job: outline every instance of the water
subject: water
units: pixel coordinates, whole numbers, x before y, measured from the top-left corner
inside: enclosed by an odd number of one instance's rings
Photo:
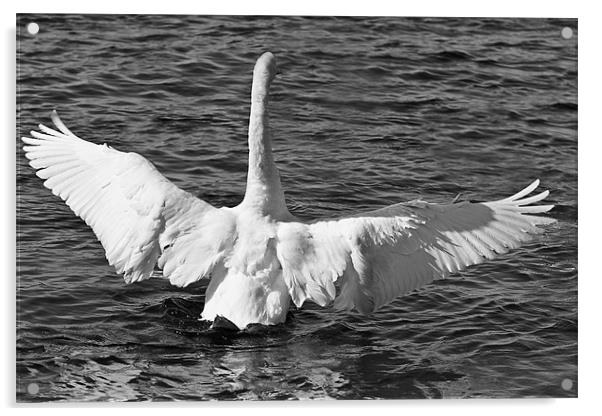
[[[304,218],[340,215],[421,197],[432,202],[449,202],[460,192],[465,200],[491,200],[509,196],[538,176],[556,207],[551,213],[558,221],[544,236],[509,255],[432,284],[398,300],[369,317],[334,312],[311,305],[291,312],[285,325],[266,330],[234,334],[213,331],[196,319],[203,307],[203,286],[180,290],[157,278],[127,287],[106,262],[103,250],[91,231],[45,188],[27,164],[19,140],[16,144],[18,200],[17,400],[163,400],[331,398],[576,397],[577,386],[577,20],[456,19],[151,16],[18,16],[18,138],[42,122],[48,125],[50,109],[57,108],[66,124],[80,137],[146,156],[175,184],[215,205],[234,205],[241,201],[245,183],[250,83],[254,61],[264,50],[274,51],[283,73],[274,82],[271,108],[275,153],[291,212]],[[30,20],[39,24],[40,32],[33,37],[24,30]],[[571,39],[561,37],[563,26],[574,29]]]

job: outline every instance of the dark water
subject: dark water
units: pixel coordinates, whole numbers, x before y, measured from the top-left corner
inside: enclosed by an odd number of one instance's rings
[[[158,278],[127,287],[106,263],[102,249],[90,230],[36,179],[16,142],[18,199],[17,398],[21,401],[65,400],[280,399],[307,398],[575,397],[577,385],[577,20],[346,18],[245,18],[184,16],[22,16],[18,17],[18,137],[48,119],[50,110],[56,107],[66,123],[79,137],[145,155],[174,183],[215,205],[235,205],[242,200],[245,182],[250,84],[254,61],[265,49],[274,52],[284,73],[273,83],[272,118],[275,152],[291,212],[305,218],[338,215],[420,197],[433,202],[447,202],[460,192],[465,199],[488,200],[504,198],[539,177],[556,205],[551,214],[559,220],[544,236],[503,258],[429,285],[367,317],[324,310],[312,305],[291,312],[286,325],[267,330],[234,334],[213,331],[196,319],[203,307],[203,288],[176,289]],[[33,37],[23,29],[30,20],[40,24],[40,33]],[[572,27],[573,38],[563,39],[561,28]]]

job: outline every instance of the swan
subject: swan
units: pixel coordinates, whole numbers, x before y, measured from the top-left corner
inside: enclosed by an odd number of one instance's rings
[[[275,325],[285,321],[291,302],[300,307],[308,300],[323,306],[330,305],[339,310],[356,310],[364,314],[370,313],[400,296],[449,274],[488,260],[519,246],[555,220],[538,214],[549,211],[554,205],[536,205],[548,196],[548,190],[531,196],[539,184],[539,179],[511,197],[486,203],[459,202],[436,204],[415,200],[355,215],[304,222],[288,212],[278,170],[272,154],[272,138],[268,117],[269,88],[278,71],[273,53],[266,52],[257,59],[253,74],[248,142],[249,156],[246,192],[241,203],[234,207],[216,207],[177,187],[160,173],[153,164],[139,154],[119,151],[105,144],[100,145],[81,139],[69,130],[53,109],[51,118],[57,130],[42,125],[28,137],[23,137],[25,155],[45,185],[90,226],[105,250],[107,260],[128,284],[149,279],[157,266],[173,286],[184,287],[205,278],[210,279],[206,291],[206,301],[200,319],[244,329],[251,324]]]

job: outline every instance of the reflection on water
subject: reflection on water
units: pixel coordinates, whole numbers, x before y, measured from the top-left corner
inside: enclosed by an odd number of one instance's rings
[[[179,186],[215,205],[235,205],[243,199],[246,169],[246,141],[251,73],[256,57],[267,49],[275,53],[283,72],[274,83],[271,106],[275,153],[290,210],[302,219],[339,215],[420,197],[433,202],[450,202],[459,192],[466,200],[493,200],[512,194],[538,176],[556,207],[551,214],[559,221],[544,236],[514,253],[437,282],[396,301],[368,318],[310,305],[290,312],[286,324],[238,333],[214,331],[199,320],[205,284],[181,290],[158,278],[127,287],[106,263],[103,250],[86,225],[43,187],[16,143],[18,196],[17,397],[20,401],[73,400],[164,400],[340,398],[573,397],[577,396],[577,20],[454,19],[155,16],[58,16],[18,17],[18,137],[25,135],[57,107],[67,125],[80,137],[144,155]],[[23,30],[31,19],[40,25],[35,37]],[[573,37],[565,40],[560,34],[563,27],[572,27]]]

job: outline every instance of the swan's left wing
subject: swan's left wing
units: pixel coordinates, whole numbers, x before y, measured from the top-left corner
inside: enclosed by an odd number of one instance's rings
[[[530,205],[542,200],[548,195],[548,191],[532,196],[528,196],[538,185],[540,181],[535,181],[528,187],[511,197],[498,201],[483,203],[464,202],[444,205],[415,201],[394,205],[375,211],[352,217],[306,224],[295,222],[279,224],[277,254],[290,295],[298,307],[308,298],[323,306],[334,300],[336,307],[348,309],[354,308],[364,313],[372,311],[395,298],[448,274],[485,261],[519,246],[541,230],[538,226],[554,222],[552,218],[532,215],[549,211],[553,205]]]
[[[108,261],[130,283],[150,278],[156,263],[163,269],[163,274],[173,285],[186,286],[210,274],[235,238],[235,220],[225,208],[217,208],[179,188],[161,174],[149,161],[139,154],[122,152],[105,145],[98,145],[77,137],[67,128],[53,110],[52,119],[59,131],[40,125],[41,132],[31,131],[32,137],[23,137],[25,154],[39,177],[45,180],[44,185],[64,200],[69,207],[90,226],[104,247]]]

